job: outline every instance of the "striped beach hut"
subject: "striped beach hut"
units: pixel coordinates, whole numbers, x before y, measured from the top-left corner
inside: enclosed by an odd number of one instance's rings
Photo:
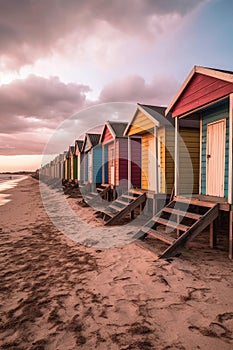
[[[114,186],[121,186],[127,188],[128,184],[128,141],[124,134],[125,129],[128,124],[124,122],[108,121],[105,124],[101,135],[100,142],[102,145],[102,159],[103,167],[102,178],[102,182]]]
[[[174,120],[169,116],[165,119],[165,113],[166,107],[147,105],[138,103],[135,112],[124,133],[129,139],[137,137],[141,137],[141,181],[140,188],[148,192],[148,197],[153,199],[153,211],[156,212],[158,203],[156,202],[159,200],[163,201],[169,198],[174,188]],[[197,123],[188,124],[183,122],[180,131],[184,143],[184,147],[189,150],[193,164],[195,176],[195,192],[198,188],[198,184],[199,134]],[[139,152],[135,147],[130,147],[129,141],[129,159],[133,159]],[[129,179],[131,183],[132,170],[129,174]],[[183,191],[185,191],[185,183],[183,183]],[[185,161],[181,164],[185,168]]]
[[[83,140],[76,140],[75,143],[75,149],[74,154],[75,152],[76,162],[75,167],[76,176],[75,178],[79,181],[83,181],[83,174],[81,172],[81,164],[83,157],[82,149],[83,147]]]
[[[100,134],[88,133],[86,133],[84,138],[82,150],[83,154],[83,158],[81,162],[81,173],[83,170],[84,178],[84,182],[86,183],[97,184],[101,184],[102,180],[102,148],[100,144],[99,143],[100,138]]]
[[[74,175],[76,174],[75,169],[75,159],[74,161],[75,155],[75,151],[74,153],[75,147],[73,146],[69,146],[68,153],[68,178],[69,180],[73,180],[75,179]]]
[[[198,121],[200,134],[199,141],[199,150],[200,154],[199,163],[199,179],[198,198],[217,203],[220,210],[229,212],[229,256],[232,260],[232,253],[233,245],[232,241],[233,223],[233,213],[232,209],[233,195],[233,178],[232,174],[233,164],[232,150],[233,146],[233,72],[205,67],[195,66],[186,79],[167,109],[166,114],[172,113],[172,116],[175,121],[176,139],[175,158],[176,162],[175,171],[175,196],[181,195],[180,189],[183,181],[185,181],[185,173],[178,172],[180,160],[180,148],[178,140],[179,128],[181,122],[185,120],[189,123]],[[212,232],[212,247],[216,242],[216,233]]]

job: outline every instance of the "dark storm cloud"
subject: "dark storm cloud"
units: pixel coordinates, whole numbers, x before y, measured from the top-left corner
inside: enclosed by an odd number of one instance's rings
[[[2,68],[18,68],[28,63],[32,63],[38,58],[50,55],[57,50],[61,51],[63,46],[69,39],[69,35],[75,33],[76,45],[83,41],[86,37],[95,35],[96,29],[104,23],[107,23],[123,35],[136,36],[145,38],[149,35],[155,35],[162,30],[158,22],[154,22],[154,17],[176,14],[183,16],[205,0],[136,0],[114,0],[116,1],[102,0],[97,1],[89,0],[13,0],[0,0],[0,56]]]

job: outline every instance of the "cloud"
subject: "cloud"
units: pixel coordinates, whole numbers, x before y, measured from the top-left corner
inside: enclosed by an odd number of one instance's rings
[[[91,89],[86,85],[71,83],[66,84],[62,82],[56,77],[45,78],[31,75],[23,81],[19,79],[7,84],[0,86],[0,98],[1,102],[0,119],[3,129],[7,127],[5,123],[7,117],[7,123],[8,127],[12,126],[14,130],[24,128],[26,123],[34,128],[37,126],[39,120],[43,120],[52,125],[62,120],[83,107],[86,102],[86,93]],[[44,122],[39,125],[44,126]]]
[[[15,69],[27,64],[31,64],[39,58],[52,55],[56,51],[62,51],[64,46],[69,46],[69,39],[70,35],[75,41],[76,46],[82,45],[84,40],[88,38],[97,38],[103,28],[115,32],[119,33],[122,39],[126,36],[142,38],[155,37],[165,29],[172,17],[176,16],[178,19],[190,12],[206,0],[155,0],[129,0],[126,2],[122,0],[116,0],[112,2],[108,0],[95,1],[89,0],[42,0],[38,1],[34,0],[0,0],[1,11],[0,16],[0,67],[3,69]],[[110,38],[108,42],[110,47],[114,42]]]
[[[178,83],[172,78],[157,77],[148,83],[145,79],[138,75],[129,76],[122,79],[116,80],[106,85],[102,90],[98,99],[94,102],[87,99],[86,94],[90,91],[90,87],[85,85],[70,83],[67,84],[61,81],[57,77],[45,78],[31,75],[24,80],[16,80],[8,84],[0,86],[0,99],[1,103],[0,118],[1,131],[0,154],[41,154],[45,145],[48,143],[46,150],[47,153],[57,153],[61,152],[65,149],[90,128],[102,126],[106,120],[115,120],[128,121],[131,117],[136,107],[135,102],[162,105],[167,104],[170,99],[174,94],[178,87]]]
[[[8,84],[0,86],[0,99],[1,103],[0,116],[0,131],[1,135],[0,150],[0,154],[22,154],[27,150],[26,154],[41,153],[48,139],[61,122],[86,106],[88,102],[86,98],[86,93],[91,90],[88,86],[80,84],[70,83],[66,84],[62,82],[56,77],[46,78],[30,75],[26,80],[16,80]]]
[[[171,77],[159,77],[155,78],[149,83],[146,82],[144,78],[138,75],[132,75],[121,79],[116,80],[105,86],[100,93],[99,100],[103,102],[118,101],[126,101],[144,103],[155,105],[166,105],[177,90],[179,85],[177,81]]]

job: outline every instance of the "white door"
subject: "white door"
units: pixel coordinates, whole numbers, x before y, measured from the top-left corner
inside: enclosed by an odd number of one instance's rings
[[[148,178],[149,190],[154,191],[155,191],[156,187],[155,183],[156,179],[155,172],[155,142],[154,137],[153,137],[149,139],[148,156]]]
[[[224,119],[207,125],[207,138],[206,161],[206,194],[209,195],[221,197],[224,197],[224,184],[225,162],[225,152],[226,130],[226,120]]]
[[[91,184],[93,181],[93,172],[92,174],[93,170],[93,150],[92,150],[88,152],[88,180]]]
[[[111,166],[110,170],[111,168],[111,184],[114,185],[115,185],[115,167],[113,166]]]

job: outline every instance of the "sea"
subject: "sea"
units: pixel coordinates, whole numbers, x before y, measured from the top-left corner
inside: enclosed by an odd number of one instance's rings
[[[11,201],[11,195],[7,193],[5,193],[5,191],[15,187],[21,181],[27,178],[28,177],[24,175],[4,174],[0,174],[0,206],[4,205],[10,201]]]

